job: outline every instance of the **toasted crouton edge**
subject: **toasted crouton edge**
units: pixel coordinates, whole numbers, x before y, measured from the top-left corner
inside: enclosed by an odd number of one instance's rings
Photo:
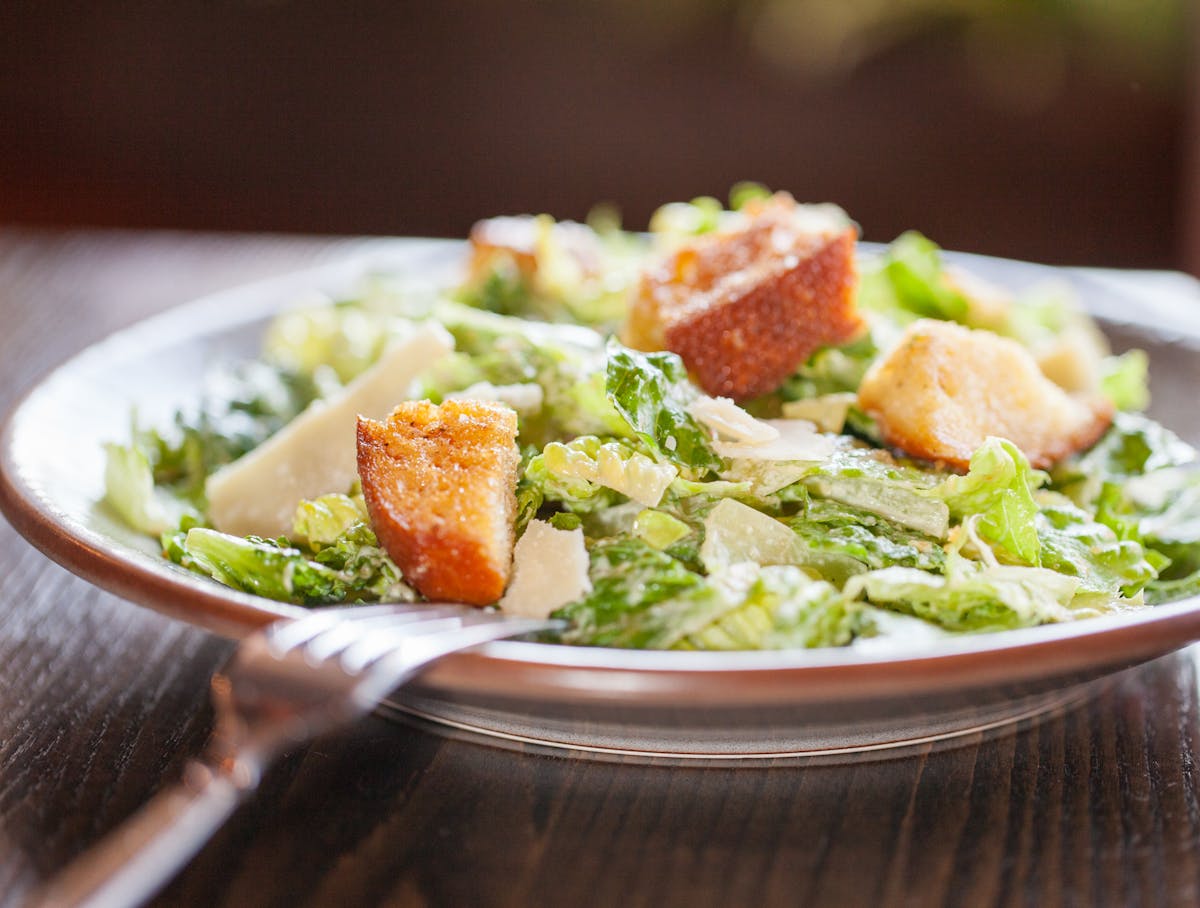
[[[416,405],[435,406],[424,400],[401,403],[384,422],[360,417],[357,428],[358,469],[369,514],[379,542],[397,564],[407,581],[429,600],[455,601],[480,606],[493,604],[500,598],[511,577],[514,525],[517,504],[515,491],[520,455],[515,440],[516,414],[491,402],[449,401],[441,406],[463,411],[465,405],[484,406],[511,419],[512,437],[507,444],[494,444],[483,480],[501,476],[499,501],[491,488],[463,488],[462,497],[473,508],[492,507],[491,519],[468,521],[490,532],[473,535],[440,519],[423,498],[418,476],[409,488],[389,490],[388,486],[409,466],[394,457],[389,447],[390,422],[407,407]]]

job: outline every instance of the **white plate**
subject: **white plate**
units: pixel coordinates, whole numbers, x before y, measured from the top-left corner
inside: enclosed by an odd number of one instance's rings
[[[1121,616],[927,643],[901,652],[844,649],[732,653],[670,652],[594,649],[509,641],[447,658],[428,670],[396,703],[406,711],[511,743],[535,743],[586,749],[599,754],[669,755],[746,761],[786,755],[835,755],[945,740],[1031,715],[1073,697],[1082,684],[1200,639],[1200,600],[1193,599]],[[0,505],[18,530],[55,560],[108,590],[178,618],[235,638],[298,609],[227,589],[162,560],[154,543],[125,529],[101,508],[104,441],[125,441],[133,406],[145,424],[168,419],[176,406],[194,398],[203,371],[213,364],[252,357],[270,316],[316,289],[332,294],[348,291],[368,272],[399,272],[435,283],[445,281],[461,263],[462,243],[394,239],[366,244],[359,253],[336,264],[219,294],[152,318],[89,348],[47,376],[13,411],[0,439]],[[1200,385],[1200,319],[1176,318],[1166,332],[1162,315],[1147,325],[1147,306],[1082,273],[961,254],[952,258],[994,282],[1017,289],[1050,279],[1071,281],[1120,346],[1135,344],[1151,352],[1156,415],[1191,441],[1200,440],[1200,419],[1192,397]]]

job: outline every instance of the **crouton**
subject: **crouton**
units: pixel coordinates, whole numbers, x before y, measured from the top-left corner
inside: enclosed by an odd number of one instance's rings
[[[478,283],[486,279],[498,268],[512,268],[517,276],[528,282],[536,281],[538,274],[538,253],[547,241],[564,252],[584,275],[598,275],[603,267],[602,251],[596,234],[584,225],[570,221],[556,222],[548,216],[499,217],[478,221],[469,234],[470,257],[468,267],[468,283]]]
[[[1089,315],[1080,307],[1073,294],[1052,288],[1058,304],[1058,318],[1063,321],[1052,334],[1035,334],[1025,340],[1044,375],[1068,392],[1099,392],[1104,360],[1111,352],[1106,338]],[[972,327],[1005,333],[1013,326],[1015,314],[1027,304],[1018,302],[1009,291],[985,281],[973,273],[951,266],[945,270],[945,282],[964,296],[968,304],[965,322]]]
[[[423,400],[400,403],[383,422],[360,417],[357,428],[357,464],[367,508],[380,543],[402,571],[406,580],[427,598],[487,606],[501,597],[510,576],[516,506],[515,490],[520,456],[516,443],[517,417],[512,409],[492,402],[449,400],[439,406]]]
[[[894,348],[871,366],[858,391],[858,406],[875,419],[885,443],[916,457],[965,471],[972,453],[989,436],[1005,437],[1021,449],[1034,467],[1044,468],[1068,455],[1091,446],[1111,424],[1112,405],[1096,394],[1068,394],[1043,375],[1031,354],[1014,340],[947,322],[924,319],[910,325]]]
[[[621,337],[627,345],[646,350],[668,349],[679,354],[700,385],[710,394],[742,400],[772,391],[819,347],[846,342],[859,334],[864,325],[856,309],[855,229],[840,213],[825,207],[799,205],[787,194],[779,194],[749,207],[728,231],[702,236],[644,272]]]

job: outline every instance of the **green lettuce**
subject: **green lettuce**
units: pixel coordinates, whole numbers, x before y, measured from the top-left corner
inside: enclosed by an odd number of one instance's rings
[[[370,519],[361,493],[353,496],[335,493],[321,496],[315,499],[302,501],[298,506],[293,522],[292,539],[304,542],[313,550],[317,551],[336,544],[341,536],[358,524],[369,525]]]
[[[1136,596],[1168,561],[1146,550],[1136,538],[1121,539],[1112,528],[1096,521],[1086,512],[1068,503],[1044,505],[1035,519],[1040,546],[1040,564],[1061,574],[1078,578],[1080,590],[1127,598]]]
[[[868,569],[879,569],[893,564],[941,573],[944,568],[946,555],[942,546],[933,538],[870,512],[834,501],[812,499],[802,514],[784,520],[810,551],[835,554],[854,559]]]
[[[152,536],[159,535],[178,522],[185,505],[172,499],[164,492],[155,487],[153,472],[148,456],[134,445],[105,444],[106,457],[104,502],[130,528]]]
[[[815,474],[804,479],[804,485],[814,495],[879,515],[892,522],[935,538],[946,538],[951,508],[937,496],[930,491],[941,477],[936,474],[880,458],[878,451],[860,448],[850,448],[839,451],[827,462],[820,465]]]
[[[1035,520],[1039,509],[1032,493],[1046,481],[1046,475],[1031,468],[1025,455],[1010,441],[991,437],[972,454],[967,475],[948,477],[928,493],[945,502],[955,520],[973,520],[974,529],[983,540],[1003,550],[1010,558],[1027,565],[1039,565],[1041,546]]]
[[[687,411],[701,394],[690,382],[683,362],[675,353],[643,353],[625,347],[611,339],[608,348],[606,391],[608,399],[637,435],[655,455],[695,474],[721,469],[723,461],[712,449],[710,443],[711,433]]]
[[[177,531],[163,534],[163,552],[172,561],[233,588],[278,600],[305,605],[357,601],[412,601],[416,595],[402,581],[401,572],[380,545],[370,525],[362,495],[332,494],[301,502],[294,517],[293,540],[286,538],[237,537],[197,525],[193,518],[185,517]]]
[[[1147,600],[1156,603],[1200,593],[1200,471],[1177,467],[1162,469],[1128,481],[1123,484],[1107,483],[1097,503],[1098,519],[1113,527],[1121,538],[1138,541],[1146,549],[1148,558],[1158,558],[1158,575],[1146,584],[1145,593]]]
[[[858,302],[864,308],[885,314],[902,322],[924,317],[965,322],[969,309],[969,303],[966,297],[945,279],[939,246],[919,233],[910,230],[897,238],[878,259],[863,263]]]
[[[259,445],[293,419],[315,400],[325,395],[331,389],[308,375],[258,363],[250,363],[229,371],[217,372],[209,376],[197,407],[176,412],[170,428],[163,430],[134,428],[131,445],[143,453],[152,470],[155,482],[202,511],[206,505],[204,487],[207,477],[218,468],[238,458]]]
[[[844,645],[857,635],[871,632],[872,626],[861,603],[845,600],[832,585],[812,579],[799,569],[791,566],[765,567],[747,563],[730,565],[707,577],[696,574],[665,553],[633,538],[603,540],[593,545],[590,551],[592,590],[585,598],[561,608],[555,615],[571,622],[561,639],[571,644],[659,649],[743,649]]]
[[[849,580],[844,591],[850,598],[861,596],[873,604],[921,618],[949,631],[968,632],[1003,630],[1069,620],[1075,617],[1070,606],[1079,586],[1078,581],[1044,568],[1003,565],[986,568],[958,556],[953,556],[945,577],[906,567],[890,567],[856,576]]]
[[[829,583],[812,579],[801,570],[791,566],[767,566],[760,569],[756,580],[741,602],[698,630],[677,641],[672,648],[695,650],[730,650],[808,648],[846,645],[856,637],[872,634],[874,626],[862,604],[848,599]]]
[[[537,488],[541,501],[553,502],[574,513],[586,513],[610,508],[625,500],[626,496],[600,480],[597,459],[605,444],[617,446],[617,442],[603,440],[594,436],[582,436],[566,443],[552,442],[529,460],[524,472],[524,482],[528,488]]]
[[[570,626],[562,635],[563,643],[640,648],[668,648],[688,633],[704,626],[729,607],[722,590],[703,577],[689,570],[669,555],[633,538],[616,538],[595,543],[589,553],[592,590],[587,596],[558,610],[554,616],[568,620]]]
[[[483,382],[498,386],[535,383],[542,389],[542,404],[538,413],[521,413],[521,442],[541,446],[552,440],[580,435],[630,436],[629,426],[609,401],[604,390],[606,378],[602,337],[591,330],[573,325],[542,325],[472,309],[460,304],[444,301],[439,303],[435,312],[456,339],[456,354],[441,361],[421,381],[420,395],[439,402],[452,393]]]
[[[237,537],[198,526],[166,540],[165,552],[173,561],[230,587],[270,599],[308,605],[360,601],[408,601],[414,598],[412,591],[402,582],[399,570],[378,545],[376,538],[366,525],[358,523],[318,553],[308,553],[283,538],[272,540],[253,536]]]
[[[1197,461],[1197,450],[1151,418],[1138,414],[1118,412],[1114,415],[1113,424],[1099,442],[1086,452],[1056,465],[1052,472],[1053,488],[1066,494],[1081,507],[1092,507],[1109,483],[1122,484],[1128,480],[1169,468],[1191,464]]]
[[[1148,381],[1149,359],[1144,350],[1134,349],[1118,356],[1108,356],[1102,362],[1101,393],[1110,400],[1117,409],[1123,411],[1142,411],[1149,405],[1150,399]]]

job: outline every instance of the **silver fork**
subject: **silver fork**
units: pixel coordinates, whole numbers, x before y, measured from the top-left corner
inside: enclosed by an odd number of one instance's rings
[[[159,794],[115,832],[77,860],[35,897],[28,907],[130,908],[152,897],[192,858],[239,804],[255,789],[266,767],[286,749],[370,712],[382,699],[436,658],[487,642],[553,628],[555,621],[515,618],[463,606],[426,604],[323,609],[298,619],[278,622],[246,639],[211,684],[216,715],[213,737],[202,759],[188,764],[181,783]]]

